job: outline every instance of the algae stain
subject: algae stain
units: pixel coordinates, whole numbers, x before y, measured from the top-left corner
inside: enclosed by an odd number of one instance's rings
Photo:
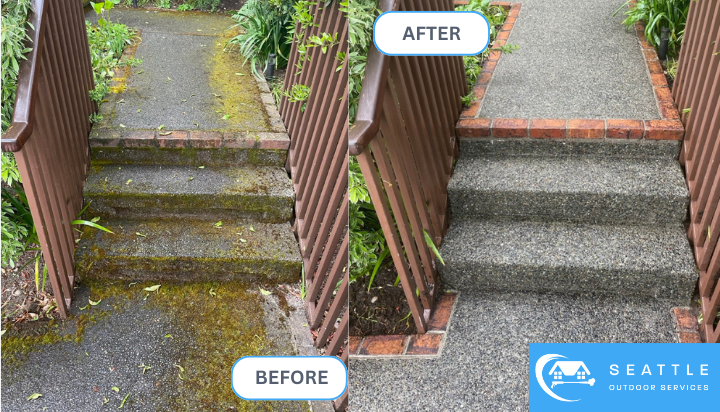
[[[172,387],[177,389],[162,392],[162,405],[169,410],[230,410],[243,411],[276,410],[274,402],[253,402],[243,401],[234,394],[229,383],[230,370],[234,362],[242,356],[263,355],[277,355],[273,343],[268,340],[263,317],[262,297],[256,292],[250,290],[251,286],[238,282],[206,282],[192,283],[105,281],[91,281],[91,295],[97,299],[109,299],[114,296],[125,302],[144,302],[147,309],[162,313],[173,319],[174,327],[170,344],[179,345],[184,358],[175,360],[184,368],[181,380],[176,369],[162,377],[161,387]],[[157,293],[144,292],[144,287],[159,283],[163,284]],[[291,407],[297,410],[308,410],[306,403],[296,402]],[[169,331],[157,331],[165,335]],[[282,409],[288,411],[287,404]]]
[[[213,109],[220,117],[230,115],[228,119],[224,120],[228,130],[270,131],[271,127],[260,96],[260,92],[247,64],[243,65],[244,58],[233,48],[226,50],[225,46],[229,40],[237,34],[237,30],[229,30],[215,40],[212,58],[209,64],[210,71],[209,82],[213,92],[217,96]],[[234,74],[239,71],[247,72],[246,76],[238,76]]]

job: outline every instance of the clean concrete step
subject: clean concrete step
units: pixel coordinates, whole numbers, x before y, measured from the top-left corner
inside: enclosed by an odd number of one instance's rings
[[[213,220],[178,219],[174,220],[113,220],[99,222],[110,228],[114,234],[88,228],[84,231],[75,253],[77,271],[80,278],[110,278],[190,281],[205,280],[246,280],[250,282],[269,282],[274,283],[293,282],[298,281],[301,267],[301,257],[289,223],[272,224],[224,219],[219,228]]]
[[[454,221],[450,228],[440,250],[446,265],[438,264],[443,281],[451,288],[463,291],[481,290],[498,291],[519,291],[575,293],[580,292],[596,292],[615,295],[640,296],[677,300],[685,305],[689,304],[697,277],[696,266],[682,225],[660,226],[599,225],[555,222],[509,221]]]
[[[97,216],[131,218],[157,217],[162,218],[184,217],[239,218],[278,223],[288,221],[292,212],[294,197],[291,181],[282,167],[211,167],[144,165],[94,165],[89,173],[84,190],[85,202],[91,202],[86,216],[91,217]]]
[[[459,143],[461,155],[471,157],[478,155],[500,155],[504,154],[515,155],[547,156],[554,157],[572,155],[598,157],[641,158],[659,157],[677,159],[680,151],[680,142],[665,140],[633,140],[611,139],[549,139],[527,138],[460,138]]]
[[[689,198],[682,171],[678,162],[674,159],[657,157],[648,159],[581,156],[544,157],[500,155],[469,155],[463,152],[455,168],[448,190],[454,221],[495,216],[511,216],[547,220],[564,220],[598,222],[658,223],[671,222],[682,222],[686,217]]]

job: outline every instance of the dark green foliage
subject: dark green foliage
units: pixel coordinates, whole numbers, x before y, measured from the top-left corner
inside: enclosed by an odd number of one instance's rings
[[[251,63],[251,70],[258,76],[258,69],[264,70],[268,60],[268,56],[273,52],[276,56],[276,68],[281,69],[286,67],[291,45],[290,31],[292,26],[295,0],[249,0],[233,17],[237,22],[236,26],[240,28],[243,32],[229,41],[228,45],[237,45],[241,54]]]
[[[369,275],[373,276],[377,271],[388,254],[383,252],[388,248],[374,207],[371,200],[357,160],[351,156],[349,171],[349,193],[350,207],[349,228],[350,232],[349,247],[349,256],[350,278],[351,282],[362,276]]]
[[[662,28],[666,27],[670,29],[670,33],[668,47],[668,55],[672,58],[676,58],[679,54],[681,44],[685,29],[690,2],[692,0],[638,0],[636,6],[630,7],[624,14],[627,16],[623,22],[628,28],[632,28],[636,22],[642,22],[646,24],[645,33],[648,43],[655,47],[659,47],[660,43],[660,37]],[[617,12],[624,7],[630,5],[628,0]]]
[[[340,4],[348,17],[349,23],[348,41],[349,45],[349,108],[350,124],[354,122],[356,116],[362,82],[364,78],[365,69],[368,51],[372,41],[372,30],[375,18],[381,13],[378,7],[377,0],[346,0]]]

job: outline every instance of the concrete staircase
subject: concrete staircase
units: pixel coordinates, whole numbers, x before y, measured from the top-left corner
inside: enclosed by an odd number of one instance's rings
[[[115,19],[138,30],[141,40],[125,50],[126,58],[134,57],[143,63],[117,70],[110,90],[99,110],[103,118],[94,127],[90,135],[92,165],[85,186],[86,218],[101,217],[100,223],[116,233],[111,234],[95,229],[85,229],[76,251],[76,267],[80,278],[104,278],[198,280],[241,280],[276,283],[298,281],[301,268],[301,256],[290,224],[294,203],[294,190],[284,167],[290,142],[267,84],[254,78],[238,53],[225,51],[224,46],[235,32],[226,30],[234,23],[228,16],[218,14],[161,12],[136,9],[113,9]]]
[[[248,158],[246,151],[264,152],[262,149],[216,148],[217,154],[208,153],[198,167],[198,154],[191,149],[175,148],[101,148],[93,152],[93,164],[84,189],[88,217],[101,217],[100,223],[112,229],[115,235],[92,229],[85,230],[76,252],[77,269],[82,278],[112,277],[133,279],[222,280],[232,279],[269,282],[291,282],[297,280],[301,263],[297,243],[288,222],[292,213],[294,198],[291,182],[282,166],[286,158],[275,150],[256,154],[267,159],[260,164],[246,161],[232,165],[218,159],[224,156],[234,159]],[[129,161],[150,151],[165,159],[180,159],[179,164],[134,164]],[[107,162],[108,156],[116,160]]]
[[[601,140],[597,141],[510,139],[460,139],[460,156],[448,189],[453,219],[441,249],[446,265],[440,267],[442,278],[448,287],[467,292],[552,292],[562,294],[580,294],[584,293],[653,298],[688,306],[697,278],[695,263],[683,227],[689,200],[681,168],[676,159],[679,147],[678,142]]]

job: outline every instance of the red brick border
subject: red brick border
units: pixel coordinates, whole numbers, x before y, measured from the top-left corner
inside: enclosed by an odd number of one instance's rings
[[[699,331],[697,318],[694,316],[689,308],[674,308],[673,312],[676,322],[676,332],[678,335],[678,343],[702,343],[701,337]]]
[[[93,128],[90,134],[90,146],[102,148],[210,148],[286,150],[290,147],[290,141],[287,133],[263,132],[255,132],[192,130],[194,131],[180,130],[168,131],[128,129],[100,128]]]
[[[356,358],[389,357],[409,358],[420,357],[440,357],[450,321],[457,301],[458,292],[449,292],[438,297],[432,314],[428,323],[428,330],[427,334],[407,335],[387,335],[362,337],[354,336],[349,336],[348,352],[350,357]]]
[[[644,35],[645,25],[638,22],[635,27],[641,49],[645,58],[649,77],[652,83],[661,120],[593,119],[531,119],[483,118],[477,117],[497,63],[501,55],[500,51],[492,51],[483,66],[481,73],[472,89],[476,100],[471,106],[464,109],[456,126],[458,137],[475,138],[487,137],[502,138],[528,137],[532,138],[617,139],[683,140],[684,128],[660,63],[654,48],[649,45]],[[491,49],[505,45],[521,9],[521,3],[493,2],[492,5],[502,7],[509,11],[508,16]],[[455,1],[455,5],[465,5],[468,1]]]

